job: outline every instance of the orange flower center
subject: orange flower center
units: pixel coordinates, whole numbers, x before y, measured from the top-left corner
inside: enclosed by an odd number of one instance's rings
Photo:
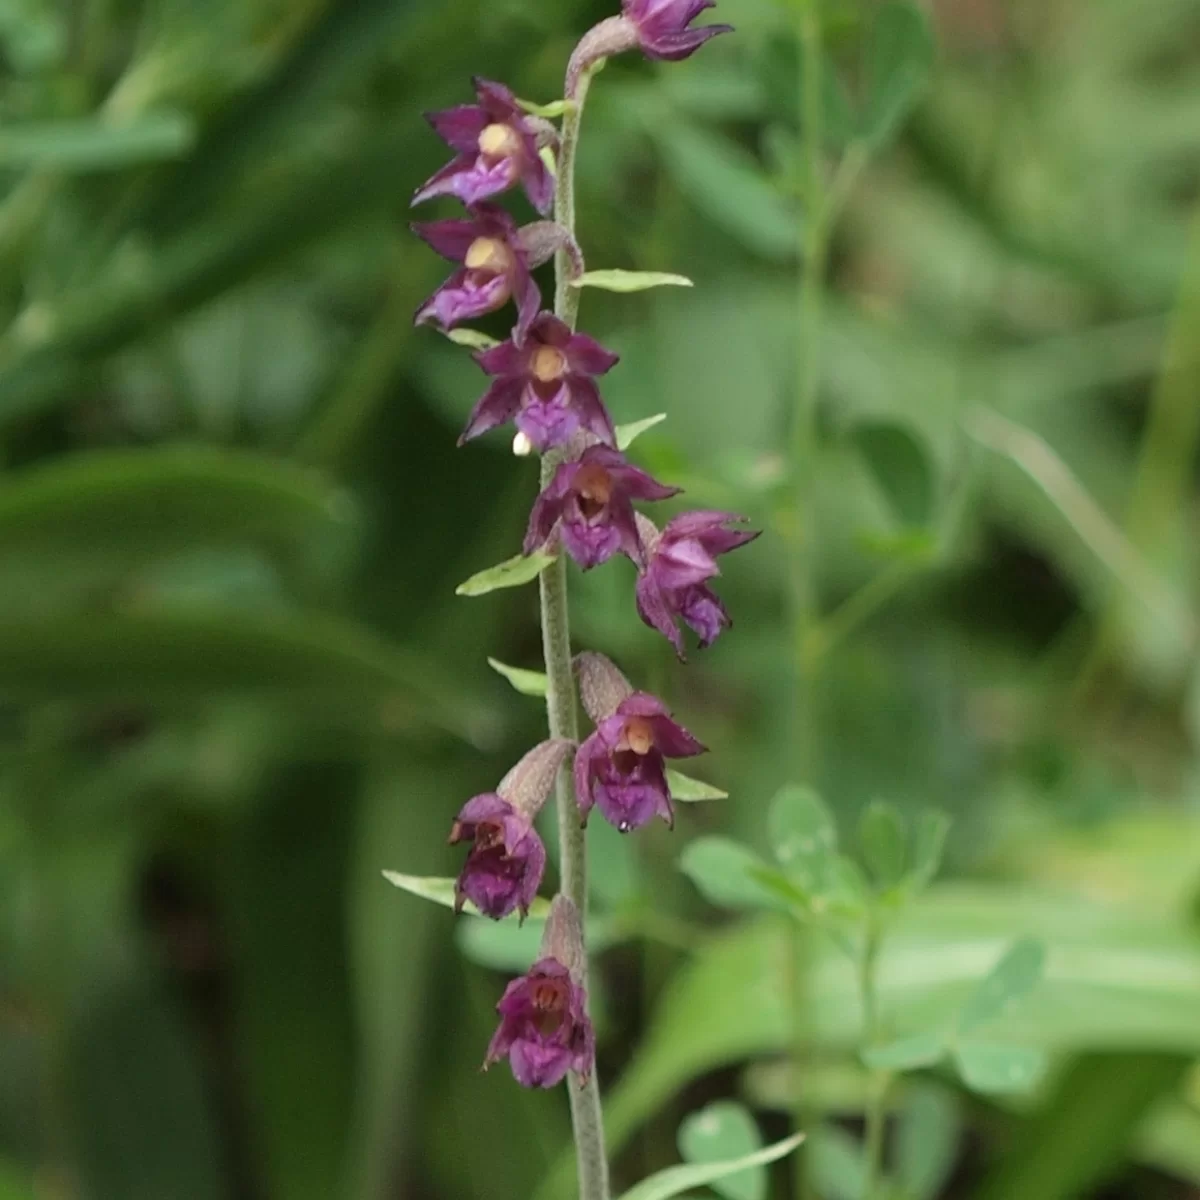
[[[643,718],[635,717],[626,721],[622,740],[629,749],[638,756],[646,756],[654,747],[654,740],[652,728],[649,722]]]
[[[532,989],[531,1000],[536,1013],[535,1023],[538,1031],[545,1035],[553,1034],[561,1025],[564,1019],[567,1005],[567,994],[563,980],[542,978]]]
[[[578,495],[580,508],[587,518],[595,517],[609,502],[612,489],[612,480],[608,472],[598,465],[590,464],[581,468],[575,477],[575,489]]]
[[[480,821],[475,828],[474,846],[477,850],[484,851],[489,850],[503,844],[504,838],[502,825],[496,821]]]
[[[547,383],[559,379],[564,375],[567,365],[565,355],[558,349],[552,346],[541,345],[533,353],[530,360],[530,371],[539,382]]]
[[[511,249],[502,241],[494,238],[482,237],[474,240],[468,248],[464,261],[465,266],[472,270],[486,270],[498,275],[504,273],[512,266],[513,260]]]
[[[522,150],[522,143],[518,134],[510,125],[502,123],[493,123],[485,127],[479,135],[477,144],[480,151],[486,157],[497,160],[516,156]]]

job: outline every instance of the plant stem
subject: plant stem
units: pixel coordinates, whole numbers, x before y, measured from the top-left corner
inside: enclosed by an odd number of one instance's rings
[[[865,1161],[863,1200],[876,1200],[883,1172],[883,1157],[886,1120],[886,1097],[890,1079],[889,1072],[873,1071],[870,1077],[865,1114],[864,1159]],[[866,1049],[877,1043],[879,1031],[876,975],[881,933],[878,915],[872,907],[867,915],[863,949],[859,962],[859,981],[863,1018],[863,1044]]]
[[[796,403],[791,428],[791,466],[794,477],[791,586],[793,654],[795,678],[794,754],[796,774],[815,782],[817,741],[814,714],[814,665],[805,651],[819,614],[814,573],[816,542],[812,503],[817,429],[816,421],[820,371],[819,360],[822,290],[826,251],[821,78],[822,61],[820,17],[816,0],[800,0],[798,29],[802,66],[800,122],[805,166],[805,205],[800,233],[801,253]],[[794,1123],[797,1131],[814,1127],[819,1116],[799,1086],[808,1054],[810,951],[808,932],[798,927],[792,936],[792,966],[793,1067],[796,1084]],[[795,1160],[794,1191],[799,1200],[808,1200],[812,1191],[806,1153]]]
[[[547,709],[550,738],[579,739],[569,626],[567,571],[565,556],[560,553],[556,561],[541,574],[539,581],[544,658],[547,677]],[[609,1200],[608,1170],[598,1083],[594,1070],[585,1082],[572,1072],[567,1079],[577,1160],[579,1200]],[[582,828],[569,764],[559,770],[555,793],[561,857],[561,891],[575,903],[586,933],[588,887],[585,832]],[[582,109],[591,72],[585,70],[579,78],[572,104],[563,118],[556,187],[555,219],[574,236],[574,162]],[[578,291],[569,287],[573,264],[565,250],[555,256],[556,286],[555,313],[573,329],[578,313]],[[548,485],[561,459],[550,453],[541,459],[541,486]],[[583,986],[587,992],[587,970],[585,945]]]

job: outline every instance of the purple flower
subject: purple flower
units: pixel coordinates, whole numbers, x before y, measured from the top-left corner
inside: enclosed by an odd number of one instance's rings
[[[458,153],[454,160],[428,180],[414,195],[413,205],[439,195],[454,195],[469,207],[522,183],[532,205],[545,216],[553,206],[554,178],[538,152],[542,145],[553,145],[556,139],[549,123],[532,118],[519,107],[512,92],[503,85],[476,77],[474,81],[478,102],[425,115],[436,132]]]
[[[646,559],[637,527],[632,500],[654,501],[669,498],[681,489],[661,485],[647,473],[629,464],[623,453],[604,445],[593,445],[585,449],[577,460],[561,464],[534,504],[524,544],[524,554],[531,554],[548,540],[557,524],[563,548],[586,570],[607,560],[620,550],[642,567]]]
[[[532,820],[499,794],[486,793],[470,799],[454,821],[449,840],[451,845],[468,840],[473,843],[455,886],[455,906],[458,911],[468,899],[484,914],[495,919],[503,918],[519,908],[523,920],[536,896],[545,869],[546,853],[542,841],[532,826]]]
[[[680,618],[699,635],[701,648],[710,645],[733,622],[719,599],[706,584],[720,573],[715,558],[757,538],[759,531],[727,528],[745,522],[745,518],[720,511],[695,511],[673,518],[659,534],[643,516],[639,520],[649,560],[636,585],[637,610],[643,621],[669,639],[680,658],[684,658],[683,638],[675,618]]]
[[[658,814],[671,827],[674,817],[666,775],[665,758],[691,757],[705,752],[705,747],[681,726],[676,723],[661,700],[645,692],[634,692],[621,701],[611,715],[598,720],[594,733],[583,742],[575,756],[574,771],[577,799],[585,822],[593,806],[598,805],[604,817],[622,833],[644,825]]]
[[[713,36],[733,31],[730,25],[714,25],[693,29],[687,27],[702,12],[714,6],[715,0],[622,0],[623,17],[636,28],[638,41],[645,55],[650,58],[674,61],[687,58]]]
[[[594,1061],[594,1032],[587,1014],[584,990],[574,981],[568,968],[555,957],[542,956],[527,973],[509,984],[497,1006],[501,1021],[487,1051],[484,1068],[508,1056],[515,1079],[523,1086],[549,1088],[559,1084],[571,1069],[585,1079],[590,1074]]]
[[[511,419],[539,452],[564,443],[581,428],[609,445],[615,444],[615,433],[610,418],[602,402],[594,378],[609,371],[619,358],[585,335],[572,333],[566,324],[548,312],[533,318],[523,342],[508,341],[474,356],[485,372],[496,379],[475,407],[460,438],[459,445]]]
[[[518,308],[518,320],[514,335],[518,343],[522,341],[541,304],[540,292],[531,275],[531,268],[539,264],[522,235],[537,225],[519,231],[511,216],[502,209],[492,204],[479,204],[472,209],[468,218],[413,224],[413,231],[443,257],[463,265],[418,309],[413,323],[436,322],[444,330],[501,308],[511,297]]]

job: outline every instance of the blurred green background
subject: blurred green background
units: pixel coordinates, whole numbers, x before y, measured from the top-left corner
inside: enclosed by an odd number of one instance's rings
[[[486,658],[539,667],[534,588],[455,598],[460,579],[517,551],[537,472],[502,436],[453,448],[484,377],[458,347],[408,321],[444,268],[407,230],[407,197],[445,158],[420,111],[466,100],[474,72],[552,101],[574,39],[612,8],[597,0],[0,0],[0,1132],[2,1200],[354,1200],[530,1197],[558,1157],[568,1131],[563,1095],[523,1093],[502,1069],[478,1073],[504,979],[530,952],[528,937],[454,917],[386,885],[381,869],[450,874],[449,819],[541,735],[543,712],[488,669]],[[810,514],[823,621],[814,634],[813,778],[846,827],[873,797],[953,815],[946,879],[910,916],[883,968],[883,1003],[899,1029],[962,993],[1017,933],[1047,939],[1048,975],[1019,1018],[1021,1037],[1052,1052],[1053,1071],[1033,1097],[991,1102],[929,1073],[941,1172],[914,1197],[1182,1199],[1200,1194],[1200,706],[1196,451],[1200,422],[1200,119],[1200,4],[1195,0],[939,0],[926,8],[937,42],[931,64],[915,49],[911,113],[876,115],[869,148],[874,0],[825,3],[829,161],[870,150],[833,238],[821,341],[820,449]],[[780,938],[707,906],[675,864],[691,838],[719,830],[764,847],[766,801],[792,775],[796,736],[787,578],[797,527],[784,448],[795,400],[802,184],[796,10],[782,0],[720,0],[737,31],[680,66],[613,62],[592,89],[579,162],[580,235],[590,265],[683,271],[698,285],[627,297],[587,293],[582,324],[623,355],[604,392],[618,422],[668,412],[633,453],[695,504],[745,511],[767,533],[728,562],[720,586],[737,628],[684,669],[634,614],[627,562],[573,580],[575,643],[606,651],[713,748],[698,771],[732,795],[631,839],[592,823],[596,910],[610,922],[596,977],[601,1073],[622,1182],[674,1161],[679,1117],[715,1096],[745,1097],[774,1136],[794,1100]],[[848,975],[829,968],[802,1083],[842,1131],[861,1111]]]

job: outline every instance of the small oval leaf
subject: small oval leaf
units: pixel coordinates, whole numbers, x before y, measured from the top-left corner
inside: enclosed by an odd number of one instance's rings
[[[911,892],[921,891],[931,883],[940,868],[951,819],[938,809],[925,809],[918,815],[913,841],[913,862],[905,882]]]
[[[750,848],[727,838],[713,836],[697,839],[685,849],[680,859],[680,868],[710,902],[722,907],[746,910],[770,909],[786,912],[791,906],[756,879],[757,873],[770,870]]]
[[[544,698],[547,693],[547,678],[546,673],[509,666],[492,657],[487,658],[488,665],[507,680],[516,691],[524,695]]]
[[[669,791],[673,800],[686,803],[728,799],[728,793],[702,781],[694,779],[672,769],[668,769],[666,773]]]
[[[884,888],[891,887],[900,879],[905,869],[907,852],[905,831],[902,819],[895,807],[882,801],[874,801],[863,811],[859,825],[859,840],[865,861],[877,883]]]
[[[618,450],[624,451],[643,433],[666,420],[667,413],[660,413],[639,421],[616,426],[615,431]]]
[[[443,331],[448,340],[458,345],[478,350],[487,350],[500,344],[497,339],[480,331],[464,327],[457,327],[449,330]]]
[[[918,100],[928,81],[932,70],[935,47],[929,20],[916,5],[906,0],[892,0],[880,9],[873,25],[867,47],[868,96],[862,120],[862,136],[875,149],[887,143],[898,130]]]
[[[751,1114],[742,1104],[732,1101],[719,1101],[689,1115],[680,1125],[677,1137],[680,1154],[687,1163],[705,1164],[738,1158],[757,1152],[762,1146],[761,1134]],[[765,1200],[767,1192],[767,1175],[764,1167],[758,1166],[733,1173],[710,1183],[711,1189],[727,1200]]]
[[[770,1164],[792,1152],[804,1139],[804,1134],[797,1134],[749,1155],[713,1163],[677,1166],[661,1171],[638,1184],[623,1195],[620,1200],[667,1200],[692,1188],[703,1186],[747,1169]]]
[[[564,115],[574,107],[573,101],[565,99],[560,99],[543,104],[533,102],[518,98],[516,102],[520,108],[531,115],[550,120],[559,118]]]
[[[850,438],[897,518],[907,527],[922,527],[928,524],[933,514],[935,486],[933,468],[927,448],[914,431],[902,424],[890,422],[871,422],[857,425],[851,430]]]
[[[544,569],[555,561],[555,555],[539,551],[527,556],[518,555],[472,576],[456,588],[456,595],[473,597],[483,595],[495,590],[523,585],[537,578]]]
[[[771,803],[768,815],[768,830],[774,852],[779,863],[790,871],[794,870],[802,880],[813,881],[825,873],[825,864],[835,856],[837,847],[837,835],[835,823],[824,801],[811,789],[797,785],[787,785],[778,792]]]
[[[608,269],[586,272],[570,281],[570,286],[574,288],[593,287],[617,293],[633,293],[663,286],[694,287],[692,280],[682,275],[673,273],[631,271],[620,269]]]
[[[940,1061],[946,1051],[946,1036],[941,1032],[930,1032],[902,1038],[880,1046],[868,1047],[861,1051],[860,1058],[866,1066],[874,1070],[889,1071],[909,1071],[931,1066]]]
[[[976,987],[966,1001],[960,1013],[959,1026],[960,1033],[967,1033],[1000,1017],[1009,1006],[1032,991],[1043,975],[1045,960],[1045,946],[1041,941],[1027,936],[1014,942],[991,971]]]
[[[1045,1071],[1048,1061],[1047,1055],[1039,1048],[968,1041],[957,1046],[955,1053],[956,1065],[965,1084],[974,1091],[984,1094],[1004,1094],[1024,1092],[1034,1087]]]
[[[411,894],[451,909],[455,906],[454,878],[416,876],[385,870],[381,873],[389,883]],[[530,908],[528,920],[544,921],[549,911],[549,901],[539,896]],[[482,916],[470,901],[466,901],[461,911],[478,916]],[[518,916],[515,912],[502,920],[510,920]]]

